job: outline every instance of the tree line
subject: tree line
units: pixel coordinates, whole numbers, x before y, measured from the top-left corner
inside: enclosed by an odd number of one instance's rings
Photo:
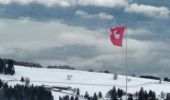
[[[18,61],[14,59],[8,59],[4,58],[2,59],[1,57],[1,61],[2,60],[6,63],[10,60],[12,60],[14,65],[24,66],[27,67],[31,67],[42,68],[42,65],[38,63],[30,62],[22,61]]]
[[[137,92],[134,94],[127,94],[128,97],[127,100],[159,100],[156,98],[156,94],[155,92],[151,90],[148,92],[142,88],[141,88],[139,92]],[[71,96],[67,95],[62,97],[59,97],[59,100],[80,100],[79,96],[80,97],[82,97],[86,99],[87,100],[99,100],[104,99],[104,98],[101,92],[97,93],[99,94],[95,93],[93,94],[95,95],[91,96],[89,95],[87,91],[86,92],[84,95],[80,95],[80,94],[79,90],[76,95],[77,96]],[[123,95],[125,98],[126,94],[124,90],[123,92],[123,90],[118,88],[117,90],[116,87],[114,87],[110,90],[109,90],[105,97],[106,98],[108,98],[110,100],[123,100]],[[170,100],[170,96],[167,95],[165,100]]]
[[[8,60],[12,60],[13,61],[13,65],[16,65],[28,67],[42,68],[44,67],[41,65],[42,64],[32,62],[22,61],[18,61],[14,59],[1,59],[0,57],[1,61],[3,61],[4,64],[6,64],[10,61]],[[66,69],[75,70],[75,67],[73,67],[69,65],[49,65],[45,68],[54,69]]]
[[[95,93],[93,94],[95,95],[91,96],[89,95],[87,91],[86,92],[83,96],[84,99],[85,98],[87,100],[96,100],[104,98],[103,97],[101,92],[97,93],[99,94]],[[59,100],[79,100],[81,99],[78,99],[82,97],[79,93],[81,92],[77,92],[76,96],[71,96],[67,95],[62,97],[60,95]]]
[[[0,57],[0,74],[7,74],[14,75],[15,73],[14,65],[14,61],[10,59],[6,60],[2,60]]]
[[[52,69],[66,69],[75,70],[75,68],[71,66],[67,65],[50,65],[48,66],[47,67],[47,68]]]
[[[41,86],[35,86],[31,85],[31,86],[22,85],[18,85],[18,84],[13,87],[8,85],[7,83],[2,82],[2,80],[0,80],[0,100],[54,100],[52,94],[50,90],[48,90]]]

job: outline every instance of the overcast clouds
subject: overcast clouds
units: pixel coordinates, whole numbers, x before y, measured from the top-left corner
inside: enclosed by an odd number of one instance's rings
[[[169,75],[167,70],[170,70],[169,58],[170,52],[169,39],[170,35],[169,31],[170,21],[170,5],[168,0],[163,1],[159,0],[156,3],[154,0],[139,2],[132,0],[128,3],[127,0],[55,0],[0,0],[0,55],[4,58],[13,58],[17,60],[36,62],[43,64],[44,66],[49,65],[55,65],[66,64],[74,66],[81,69],[87,69],[92,68],[100,70],[109,70],[123,72],[124,63],[125,59],[124,55],[125,51],[125,44],[123,48],[116,47],[112,45],[109,39],[108,32],[109,27],[113,26],[126,25],[128,26],[128,59],[129,73],[135,70],[134,74],[138,73],[142,74],[146,73],[163,75]]]

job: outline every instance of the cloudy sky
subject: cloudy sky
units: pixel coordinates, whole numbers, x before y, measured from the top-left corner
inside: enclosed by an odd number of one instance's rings
[[[122,73],[125,65],[125,40],[124,43],[123,48],[117,47],[112,45],[109,39],[109,28],[113,26],[127,26],[128,42],[128,70],[129,74],[133,73],[138,74],[144,74],[165,76],[170,75],[169,71],[170,69],[170,31],[170,4],[169,0],[0,0],[0,57],[5,58],[13,58],[20,61],[27,61],[40,63],[45,66],[48,65],[69,65],[74,66],[78,69],[88,69],[90,68],[100,70],[108,70],[114,72],[118,72]]]

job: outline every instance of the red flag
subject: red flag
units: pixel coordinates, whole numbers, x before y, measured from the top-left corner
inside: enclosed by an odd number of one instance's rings
[[[125,28],[126,27],[114,27],[110,28],[110,38],[113,44],[114,45],[122,47],[122,42],[124,34]]]

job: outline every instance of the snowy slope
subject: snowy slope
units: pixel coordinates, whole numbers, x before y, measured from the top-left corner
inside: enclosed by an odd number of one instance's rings
[[[12,85],[19,84],[23,84],[19,81],[18,80],[20,80],[23,75],[23,77],[27,77],[30,79],[31,83],[32,84],[37,85],[41,85],[58,86],[65,87],[80,88],[80,94],[84,95],[87,90],[89,94],[92,95],[96,92],[98,93],[100,90],[104,96],[113,86],[116,86],[116,88],[120,88],[125,90],[125,76],[119,75],[117,80],[113,80],[113,74],[100,73],[81,71],[72,70],[56,69],[36,68],[32,68],[19,66],[15,66],[15,74],[14,76],[6,75],[0,75],[0,79],[5,80],[7,81],[8,79],[8,85],[9,84]],[[140,90],[140,87],[144,87],[145,90],[151,90],[155,91],[157,95],[160,95],[161,92],[170,93],[170,83],[166,82],[162,82],[162,84],[159,84],[159,81],[155,80],[139,78],[128,76],[128,80],[129,79],[132,81],[128,81],[128,92],[131,93],[135,93],[135,92]],[[62,96],[66,94],[65,93],[53,92],[53,97],[54,95],[55,100],[58,100],[58,96]],[[70,79],[72,80],[67,80],[67,75],[71,75],[74,76]],[[16,80],[17,81],[11,81],[9,81],[10,80]],[[69,93],[73,93],[71,92],[66,92]]]

